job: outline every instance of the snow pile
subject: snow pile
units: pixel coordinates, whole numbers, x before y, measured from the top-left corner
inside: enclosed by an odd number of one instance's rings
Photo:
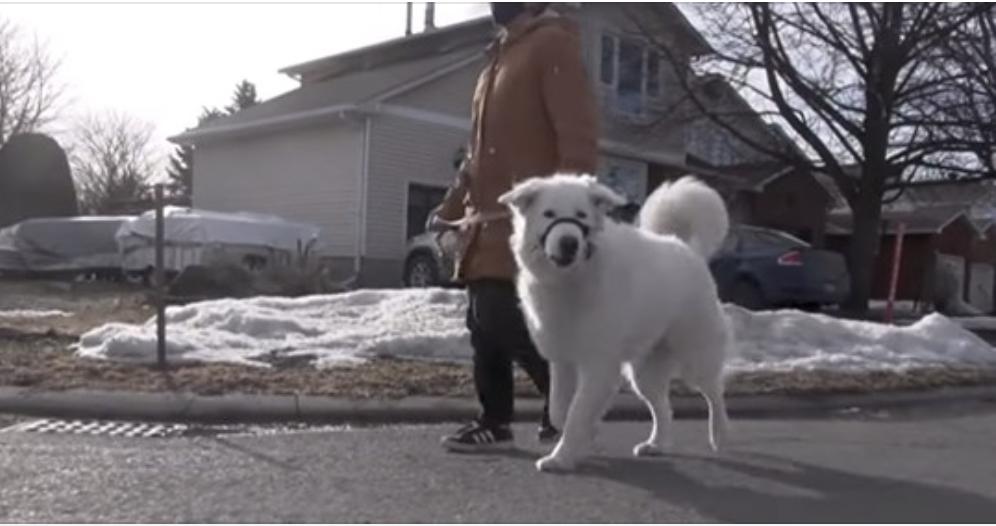
[[[217,300],[167,308],[167,356],[171,363],[198,362],[223,362],[247,364],[265,364],[270,358],[315,355],[318,367],[359,363],[371,356],[391,356],[451,360],[469,359],[469,338],[465,333],[462,294],[441,290],[424,290],[363,290],[344,294],[289,298],[262,297],[245,300]],[[136,363],[153,363],[156,357],[155,318],[140,326],[114,323],[93,329],[81,337],[77,350],[80,356]]]
[[[21,320],[27,320],[60,317],[68,317],[72,314],[61,310],[11,309],[13,310],[0,310],[0,321]]]
[[[959,317],[951,318],[952,321],[963,328],[969,330],[975,330],[996,331],[996,317],[986,316],[980,316],[976,317]]]
[[[257,298],[246,300],[220,300],[168,308],[168,359],[172,362],[223,362],[266,365],[274,359],[313,355],[319,367],[356,364],[375,356],[464,361],[470,358],[469,338],[464,327],[464,292],[438,289],[405,290],[363,290],[349,293],[298,298]],[[976,365],[996,367],[996,349],[942,315],[933,314],[905,328],[791,311],[754,313],[732,306],[726,307],[736,332],[737,351],[730,364],[733,371],[831,370],[835,371],[896,370],[935,365]],[[85,333],[76,348],[80,356],[136,363],[155,362],[155,319],[143,325],[109,324]]]
[[[875,370],[900,371],[924,366],[951,365],[996,367],[996,350],[982,339],[940,314],[931,314],[908,326],[895,326],[871,322],[847,320],[820,314],[810,314],[792,310],[769,312],[752,312],[733,306],[726,306],[736,332],[736,353],[729,367],[734,371],[764,371],[825,370],[852,372]]]

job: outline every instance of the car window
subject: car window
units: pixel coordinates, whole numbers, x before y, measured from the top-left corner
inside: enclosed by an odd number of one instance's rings
[[[809,243],[786,232],[775,230],[761,230],[762,235],[772,240],[772,243],[783,244],[806,247],[810,246]]]
[[[757,233],[760,238],[770,245],[796,247],[809,247],[808,243],[792,235],[782,231],[774,230],[759,230]]]
[[[764,229],[752,229],[744,229],[739,233],[742,240],[741,246],[741,250],[767,250],[781,248],[804,247],[810,246],[807,243],[786,233],[780,231]]]
[[[737,233],[731,230],[728,234],[721,245],[718,252],[722,254],[728,254],[736,252],[738,247],[739,241]]]

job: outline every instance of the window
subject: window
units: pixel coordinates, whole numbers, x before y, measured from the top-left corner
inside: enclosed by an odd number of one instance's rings
[[[744,228],[738,233],[742,241],[741,248],[748,251],[757,250],[768,250],[781,249],[786,250],[801,247],[809,247],[808,243],[786,232],[778,230],[758,228]]]
[[[647,97],[656,99],[661,97],[661,87],[660,58],[657,52],[652,51],[648,51],[646,57],[646,84],[645,89]]]
[[[600,160],[597,176],[600,182],[608,186],[628,199],[629,202],[641,203],[645,200],[647,192],[649,167],[647,163],[633,159],[613,156],[603,156]]]
[[[729,231],[717,253],[724,254],[732,254],[737,252],[740,241],[735,231]]]
[[[410,183],[408,187],[408,199],[407,212],[406,239],[409,239],[424,232],[425,225],[431,211],[441,203],[447,191],[447,187],[439,187]]]
[[[620,41],[617,56],[617,74],[615,90],[616,104],[617,108],[627,113],[639,114],[643,112],[643,79],[643,49],[639,46],[628,41]]]
[[[624,38],[611,35],[602,35],[601,42],[599,78],[601,83],[610,89],[616,110],[628,114],[641,115],[646,113],[648,102],[660,99],[662,95],[661,68],[661,59],[660,55],[638,40]]]
[[[601,40],[600,75],[600,79],[603,84],[613,85],[615,76],[615,58],[616,54],[615,45],[615,38],[608,36],[602,36]]]
[[[725,129],[720,128],[718,136],[714,140],[711,146],[710,161],[717,166],[722,166],[736,164],[739,159],[737,148],[738,140],[732,133]]]
[[[736,145],[738,141],[729,131],[708,121],[700,121],[690,126],[686,136],[686,148],[687,152],[714,166],[723,166],[736,164],[742,160],[738,153]]]

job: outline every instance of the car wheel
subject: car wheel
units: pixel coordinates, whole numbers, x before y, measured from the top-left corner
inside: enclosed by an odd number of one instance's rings
[[[741,279],[734,284],[733,288],[731,302],[751,311],[761,310],[767,307],[762,290],[753,280],[745,279]]]
[[[432,257],[422,254],[417,254],[408,259],[405,266],[404,278],[403,280],[406,287],[413,288],[423,288],[437,286],[440,282],[438,265]]]

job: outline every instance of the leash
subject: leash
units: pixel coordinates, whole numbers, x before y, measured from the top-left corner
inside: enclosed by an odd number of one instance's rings
[[[512,213],[506,211],[496,212],[476,213],[457,220],[450,221],[436,218],[436,221],[441,225],[454,229],[460,229],[466,227],[498,220],[510,218]]]

